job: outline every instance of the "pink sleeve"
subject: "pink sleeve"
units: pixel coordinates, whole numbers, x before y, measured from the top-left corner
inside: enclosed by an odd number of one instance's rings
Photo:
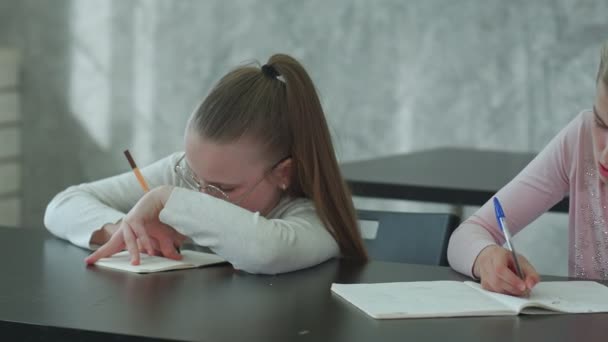
[[[551,141],[514,179],[497,192],[495,196],[499,198],[506,216],[511,235],[514,235],[565,197],[569,191],[569,183],[572,161],[580,146],[578,142],[584,115],[580,114],[555,137]],[[461,224],[451,237],[448,249],[448,260],[452,268],[464,274],[472,276],[472,268],[477,256],[482,249],[492,244],[504,244],[504,238],[497,224],[492,199],[489,199],[475,214]]]

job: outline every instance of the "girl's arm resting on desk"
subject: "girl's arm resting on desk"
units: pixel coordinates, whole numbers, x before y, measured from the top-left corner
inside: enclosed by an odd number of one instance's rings
[[[104,204],[92,194],[87,191],[89,184],[83,184],[83,185],[71,187],[60,193],[48,204],[44,218],[44,223],[48,230],[59,238],[65,239],[80,247],[89,249],[92,248],[91,243],[91,238],[94,233],[99,231],[106,224],[118,222],[125,214],[118,210]]]
[[[268,219],[224,201],[199,193],[175,187],[160,214],[160,221],[175,228],[178,232],[192,238],[197,244],[210,247],[214,252],[228,260],[235,268],[252,273],[274,274],[292,271],[313,266],[339,255],[339,248],[335,240],[323,225],[316,214],[312,203],[304,199],[293,200],[280,219]]]
[[[142,196],[143,192],[133,173],[129,171],[119,175],[93,182],[70,187],[56,195],[47,206],[44,218],[44,224],[51,233],[76,245],[85,248],[92,248],[91,241],[92,236],[101,230],[104,225],[118,223]],[[142,173],[151,188],[166,184],[177,184],[176,177],[172,171],[173,165],[181,154],[177,153],[156,162],[142,169]]]
[[[482,250],[489,246],[497,244],[490,232],[481,226],[470,223],[463,223],[452,234],[448,247],[448,259],[452,268],[459,272],[474,278],[477,278],[473,273],[473,266],[477,257]]]
[[[573,151],[577,151],[579,147],[578,141],[582,127],[584,113],[578,116],[567,126],[511,181],[496,194],[503,206],[510,231],[514,235],[557,203],[569,193],[569,179],[573,169]],[[492,199],[489,199],[475,214],[461,224],[457,230],[451,236],[448,249],[448,259],[452,268],[466,275],[473,276],[473,268],[480,252],[485,248],[495,244],[502,245],[505,241],[496,220]]]

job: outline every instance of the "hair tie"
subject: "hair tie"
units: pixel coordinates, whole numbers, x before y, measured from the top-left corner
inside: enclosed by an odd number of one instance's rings
[[[262,73],[267,77],[278,80],[284,83],[285,83],[285,80],[283,76],[278,72],[274,66],[268,64],[264,64],[261,68]]]
[[[276,69],[271,65],[266,64],[261,67],[261,70],[265,76],[266,76],[273,79],[277,79],[280,75]]]

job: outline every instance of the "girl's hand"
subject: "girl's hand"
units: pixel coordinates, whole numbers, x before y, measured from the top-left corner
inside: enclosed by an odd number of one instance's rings
[[[524,276],[523,280],[517,276],[511,251],[499,246],[494,245],[487,247],[481,251],[476,260],[473,267],[473,272],[475,276],[480,278],[482,287],[487,290],[500,293],[518,296],[526,295],[540,280],[540,277],[532,265],[528,262],[526,258],[518,254],[517,258]]]
[[[172,230],[173,228],[159,221],[157,222],[150,222],[146,223],[146,230],[164,229],[168,229]],[[150,241],[152,245],[153,251],[152,255],[159,256],[164,256],[164,254],[160,244],[156,238],[151,238]],[[176,248],[179,248],[186,239],[186,237],[176,232],[178,238],[174,238],[174,244]],[[140,239],[137,239],[137,244],[139,253],[144,253],[150,255],[146,249],[143,245]],[[162,227],[155,227],[155,225],[159,225]]]
[[[182,244],[186,237],[180,234],[171,227],[160,222],[159,218],[159,214],[167,200],[173,188],[165,185],[147,193],[143,196],[127,215],[120,224],[120,228],[112,236],[109,241],[84,260],[88,264],[92,264],[101,258],[108,257],[121,251],[126,248],[131,256],[131,264],[138,265],[140,261],[140,246],[148,255],[156,255],[155,251],[159,251],[163,256],[177,260],[181,259],[181,255],[177,252],[176,248]]]
[[[90,244],[98,245],[100,246],[104,244],[109,241],[112,236],[120,227],[120,222],[115,224],[105,224],[102,228],[98,230],[93,233],[90,240]]]

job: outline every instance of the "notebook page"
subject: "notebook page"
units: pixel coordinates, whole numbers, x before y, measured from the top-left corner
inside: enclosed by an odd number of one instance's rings
[[[362,284],[332,284],[331,290],[336,294],[357,307],[372,317],[378,319],[409,318],[440,317],[500,315],[515,315],[516,313],[500,302],[492,300],[490,297],[482,295],[477,291],[459,281],[431,281],[427,282],[405,282]]]
[[[535,307],[545,309],[552,310],[559,313],[577,313],[608,312],[608,287],[592,281],[554,281],[552,282],[542,282],[536,285],[532,290],[528,298],[523,298],[495,293],[481,289],[479,284],[471,282],[466,282],[467,285],[471,286],[520,312],[528,314],[545,314],[550,313],[535,309]]]
[[[228,262],[226,260],[219,256],[215,254],[196,251],[188,250],[183,250],[179,253],[183,256],[181,261],[192,265],[196,267],[215,264]]]
[[[130,261],[131,259],[127,250],[116,254],[108,258],[103,258],[95,262],[97,266],[132,272],[139,273],[148,273],[187,268],[191,268],[220,263],[225,262],[223,258],[213,254],[186,250],[181,252],[182,256],[182,260],[174,260],[157,256],[152,256],[145,254],[140,254],[140,265],[131,265]]]

